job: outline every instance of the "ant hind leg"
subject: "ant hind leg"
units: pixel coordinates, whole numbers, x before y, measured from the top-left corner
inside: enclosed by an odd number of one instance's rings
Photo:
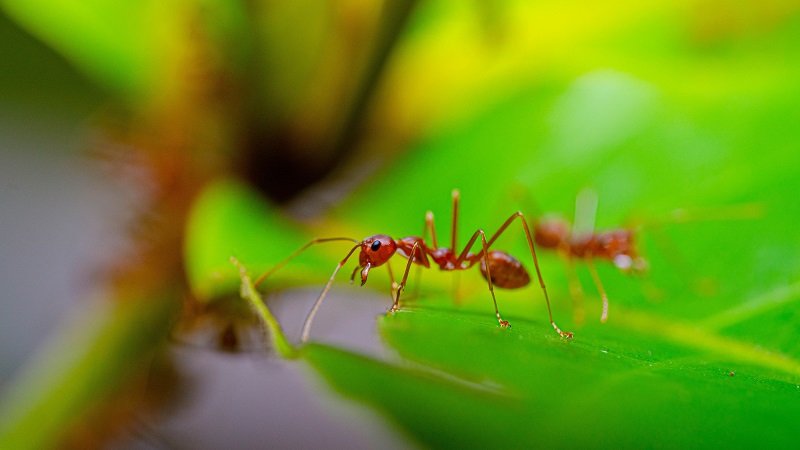
[[[477,233],[480,234],[483,248],[482,254],[486,269],[486,277],[493,302],[497,319],[501,327],[510,327],[510,323],[507,321],[502,319],[499,313],[492,280],[488,254],[488,247],[485,234],[483,230],[478,230]]]
[[[573,307],[573,317],[575,325],[579,327],[585,323],[585,310],[583,301],[584,295],[582,287],[575,270],[575,266],[572,259],[560,252],[559,252],[564,260],[564,265],[566,268],[566,273],[568,280],[569,291],[572,299]]]
[[[609,302],[608,297],[602,284],[593,259],[592,260],[592,255],[588,255],[585,259],[590,272],[596,286],[601,296],[602,304],[601,322],[604,323],[607,321],[608,317]]]
[[[561,330],[556,324],[553,319],[548,294],[546,288],[539,266],[531,233],[526,220],[522,212],[516,212],[509,217],[492,237],[489,241],[487,247],[490,247],[494,242],[509,226],[515,219],[520,219],[532,257],[539,282],[545,298],[550,322],[555,331],[562,337],[570,339],[574,337],[573,333]]]

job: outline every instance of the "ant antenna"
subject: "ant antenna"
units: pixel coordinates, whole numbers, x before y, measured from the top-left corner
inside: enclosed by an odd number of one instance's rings
[[[306,318],[302,329],[301,340],[303,342],[307,342],[309,338],[311,325],[315,315],[332,284],[336,275],[341,268],[347,261],[354,252],[357,249],[361,246],[360,242],[356,241],[357,243],[347,254],[343,260],[339,262],[324,289],[315,302]]]
[[[458,205],[460,197],[460,193],[458,189],[454,189],[452,192],[453,207],[451,241],[451,248],[455,253],[457,246],[457,225],[458,209]]]
[[[280,262],[278,264],[254,281],[254,287],[258,287],[260,284],[285,265],[311,246],[320,243],[335,241],[348,241],[356,243],[360,243],[360,241],[351,238],[343,237],[335,237],[333,238],[316,238],[311,241]]]
[[[342,237],[335,237],[333,238],[317,238],[312,240],[283,260],[271,269],[259,277],[253,284],[256,287],[289,262],[313,245],[321,243],[336,241],[349,241],[357,244],[347,253],[345,258],[339,264],[334,271],[325,288],[316,301],[308,315],[304,323],[301,337],[302,343],[308,340],[311,323],[322,301],[330,288],[335,277],[339,270],[346,262],[356,249],[360,247],[361,242],[352,238]]]

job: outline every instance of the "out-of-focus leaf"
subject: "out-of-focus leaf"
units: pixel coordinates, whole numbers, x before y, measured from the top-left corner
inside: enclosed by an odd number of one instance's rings
[[[164,102],[185,88],[187,74],[194,70],[190,65],[198,63],[194,49],[196,35],[192,35],[192,27],[206,26],[202,18],[205,13],[215,15],[214,27],[225,27],[228,36],[243,27],[241,11],[234,2],[219,2],[212,0],[124,1],[119,2],[60,0],[45,3],[8,1],[2,1],[2,6],[7,14],[109,90],[136,105],[149,105],[153,102]]]
[[[572,448],[598,445],[673,448],[721,446],[792,445],[798,435],[792,420],[798,412],[796,379],[800,376],[800,363],[724,338],[716,349],[697,339],[710,337],[686,327],[670,336],[661,328],[631,331],[619,328],[574,341],[564,341],[554,335],[547,325],[519,321],[510,329],[499,329],[489,316],[481,317],[443,311],[412,310],[384,318],[380,323],[383,336],[401,355],[433,371],[427,374],[411,373],[406,366],[394,366],[314,345],[303,348],[303,354],[339,392],[377,408],[426,445],[445,446],[457,442],[470,449],[498,445],[523,448],[541,441],[554,448]]]
[[[599,3],[588,1],[512,1],[491,7],[491,29],[487,29],[485,8],[476,8],[474,3],[436,0],[422,3],[412,21],[409,36],[399,48],[380,96],[380,115],[393,123],[393,128],[403,133],[438,134],[473,121],[476,115],[505,98],[531,86],[545,86],[555,81],[573,78],[599,68],[612,68],[655,83],[665,90],[698,99],[728,101],[733,91],[743,100],[752,96],[778,95],[796,79],[799,67],[798,46],[792,45],[800,36],[797,3],[791,0],[773,0],[766,2],[740,2],[732,6],[716,0],[703,0],[688,2],[618,1]]]
[[[184,250],[187,274],[193,291],[200,300],[211,300],[219,296],[228,296],[241,281],[235,268],[229,261],[233,255],[250,269],[255,279],[316,237],[329,237],[337,233],[335,226],[325,227],[321,230],[309,229],[289,219],[272,207],[255,191],[243,183],[230,179],[221,179],[209,184],[197,198],[188,220]],[[266,283],[286,284],[290,280],[297,282],[310,278],[325,279],[352,244],[334,242],[310,247],[305,253],[299,256]],[[323,233],[315,237],[313,232]]]

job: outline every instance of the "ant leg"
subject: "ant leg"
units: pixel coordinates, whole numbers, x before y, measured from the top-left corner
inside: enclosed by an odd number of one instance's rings
[[[434,223],[434,214],[429,210],[426,214],[426,220],[425,218],[426,223],[424,229],[423,227],[422,239],[425,240],[425,234],[430,231],[431,234],[431,241],[433,248],[438,248],[437,238],[436,235]]]
[[[457,229],[458,207],[459,200],[460,196],[460,192],[455,188],[452,192],[453,207],[452,210],[452,219],[451,242],[451,249],[454,253],[457,246]],[[434,239],[434,248],[438,248]]]
[[[726,220],[751,220],[763,217],[764,213],[764,205],[761,203],[747,203],[738,205],[728,205],[700,208],[690,208],[692,209],[681,208],[671,211],[666,220],[662,220],[661,223],[679,223]]]
[[[363,268],[359,266],[356,266],[352,272],[350,277],[349,281],[351,285],[354,284],[356,274]]]
[[[544,294],[548,310],[550,322],[556,332],[561,336],[567,338],[573,338],[573,333],[560,330],[553,320],[549,299],[544,281],[539,267],[531,232],[525,219],[523,213],[518,211],[509,217],[492,237],[485,248],[489,248],[502,233],[506,230],[513,220],[519,218],[522,223],[523,230],[526,236],[527,242],[530,249],[541,288]],[[467,252],[477,236],[473,236],[473,238],[459,257],[458,261],[459,265],[466,257]]]
[[[426,214],[425,225],[422,230],[421,237],[422,241],[426,241],[426,235],[429,231],[431,235],[431,241],[434,248],[438,248],[438,244],[434,224],[434,214],[429,210]],[[419,298],[419,291],[421,284],[419,281],[421,278],[422,266],[418,266],[416,272],[416,277],[417,283],[416,283],[412,294],[412,298]]]
[[[410,268],[414,259],[417,254],[420,254],[421,258],[421,251],[419,247],[419,242],[415,242],[410,253],[402,281],[401,282],[397,289],[394,302],[389,312],[392,313],[396,311],[399,307],[399,300],[401,292],[404,288],[406,283]]]
[[[311,241],[280,262],[278,264],[255,280],[253,284],[256,287],[281,268],[311,246],[320,243],[335,241],[348,241],[356,243],[360,243],[361,242],[351,238],[341,237],[334,238],[318,238]]]
[[[452,193],[453,206],[452,211],[451,248],[453,251],[456,247],[457,225],[458,206],[460,195],[459,191],[456,188]],[[460,286],[458,272],[456,272],[452,279],[452,289],[454,301],[457,305],[461,303],[459,286]],[[434,227],[433,218],[433,214],[429,211],[426,216],[426,228],[431,231],[432,243],[433,248],[438,248]],[[425,236],[423,233],[422,239],[424,240]],[[421,271],[421,266],[417,271]],[[418,284],[416,289],[420,288]]]
[[[502,319],[499,313],[493,286],[491,275],[490,266],[488,258],[488,247],[484,231],[480,228],[477,232],[481,237],[483,248],[482,252],[483,254],[483,258],[486,268],[486,278],[488,282],[488,286],[491,294],[495,309],[497,319],[501,327],[510,327],[510,323]]]
[[[706,296],[714,295],[719,290],[718,281],[712,277],[698,276],[701,272],[692,265],[689,259],[683,256],[675,242],[670,236],[664,226],[694,222],[750,220],[761,218],[764,214],[764,205],[760,203],[747,203],[738,205],[728,205],[692,208],[681,208],[671,211],[661,218],[653,220],[629,220],[629,227],[637,231],[648,230],[654,244],[667,260],[683,282],[697,295]],[[652,301],[661,301],[665,294],[651,281],[645,278],[643,290],[645,297]],[[646,272],[646,262],[640,258],[639,267],[639,273]]]
[[[457,233],[458,209],[460,194],[459,190],[455,189],[452,192],[452,198],[453,204],[452,211],[451,250],[455,253],[457,246]],[[460,288],[460,279],[459,272],[456,272],[452,279],[452,289],[454,301],[456,305],[461,305]],[[439,248],[435,245],[434,243],[434,248]]]
[[[357,243],[348,253],[343,260],[339,262],[325,287],[315,302],[306,318],[302,328],[301,341],[303,342],[307,342],[309,337],[311,324],[316,313],[319,308],[322,301],[325,297],[331,286],[334,280],[336,275],[341,268],[347,261],[354,251],[359,248],[361,244]]]
[[[391,297],[394,297],[396,291],[398,287],[398,285],[395,280],[391,267],[390,263],[387,261],[386,265],[391,283]]]
[[[560,251],[558,252],[564,261],[564,265],[566,268],[566,272],[568,280],[568,284],[573,303],[573,313],[574,321],[576,326],[582,326],[585,321],[585,311],[583,303],[584,294],[579,280],[576,273],[574,262],[568,255]]]
[[[593,259],[591,254],[588,254],[585,258],[586,263],[588,267],[592,277],[601,296],[602,302],[602,307],[601,322],[604,323],[608,320],[608,311],[609,303],[607,295],[601,282]]]

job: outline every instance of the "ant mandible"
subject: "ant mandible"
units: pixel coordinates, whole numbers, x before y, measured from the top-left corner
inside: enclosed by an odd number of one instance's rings
[[[480,229],[475,232],[461,253],[456,255],[457,242],[456,233],[459,194],[459,190],[453,190],[452,195],[453,205],[451,243],[450,247],[439,247],[436,236],[432,211],[426,214],[426,229],[432,234],[430,247],[422,237],[412,236],[396,240],[384,234],[378,234],[370,236],[361,241],[346,237],[320,238],[314,239],[282,261],[255,281],[254,285],[257,286],[286,264],[311,246],[319,243],[335,241],[349,241],[356,244],[338,264],[323,290],[312,307],[303,325],[301,340],[305,343],[309,337],[311,324],[315,315],[332,284],[338,272],[346,263],[356,250],[360,248],[359,261],[351,276],[351,284],[360,269],[361,285],[365,284],[371,269],[385,264],[397,253],[408,259],[401,283],[396,285],[390,266],[386,265],[392,282],[392,289],[395,293],[390,313],[399,309],[400,295],[406,284],[411,265],[416,264],[426,268],[431,268],[430,259],[444,271],[455,271],[466,270],[479,263],[480,270],[487,281],[494,305],[496,317],[501,327],[510,327],[509,322],[501,318],[494,293],[494,286],[509,289],[521,288],[530,282],[529,274],[519,261],[507,253],[499,250],[488,250],[498,238],[516,218],[521,221],[547,307],[551,325],[560,336],[572,339],[573,333],[560,330],[553,320],[548,294],[540,271],[531,233],[524,216],[520,211],[512,214],[488,240],[484,231]],[[469,252],[479,236],[481,240],[482,248],[478,253]]]

